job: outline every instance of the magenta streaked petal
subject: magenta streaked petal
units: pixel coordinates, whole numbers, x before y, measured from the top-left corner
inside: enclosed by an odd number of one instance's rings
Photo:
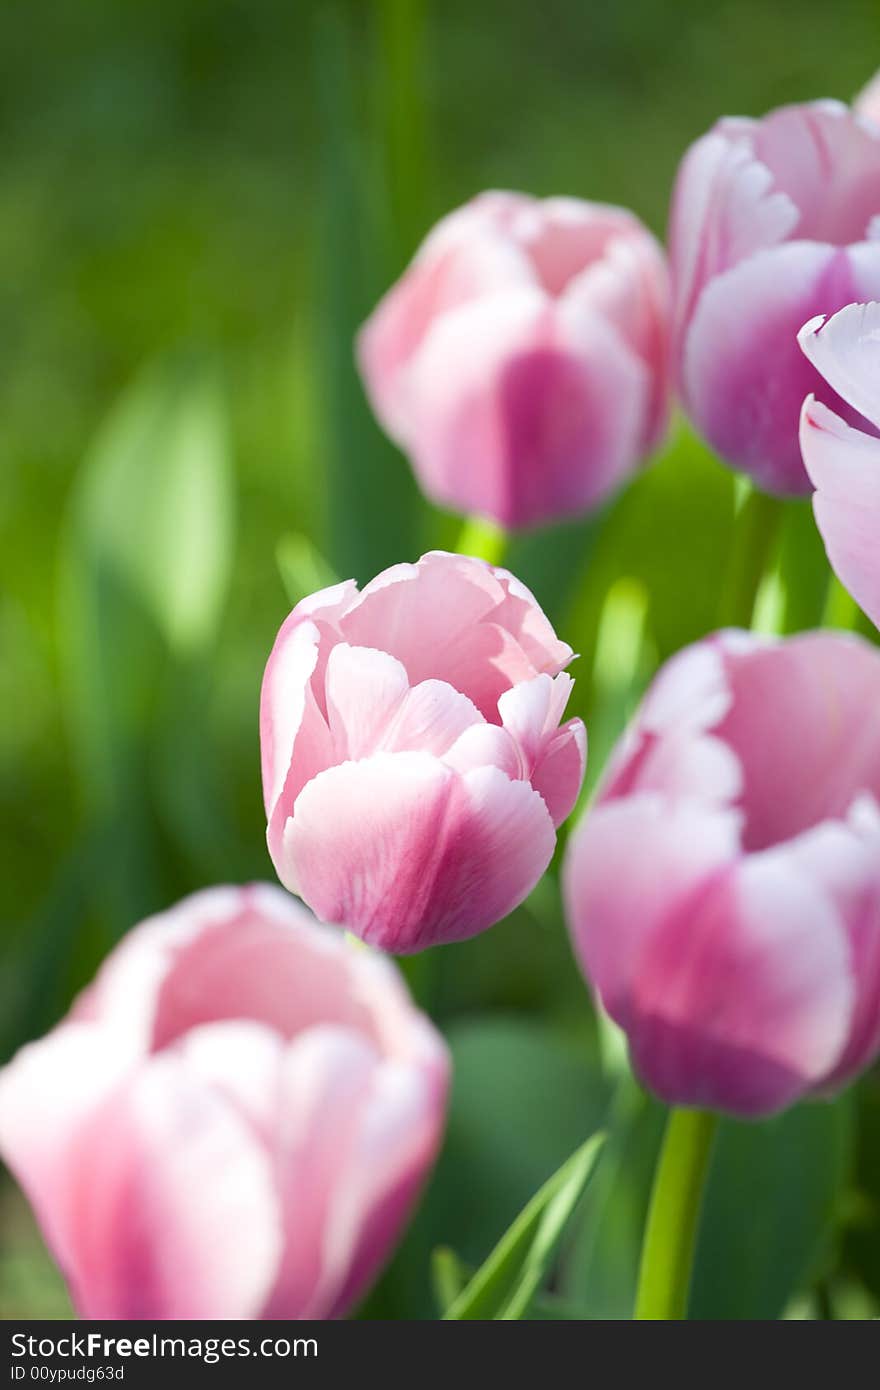
[[[512,781],[495,767],[480,767],[461,775],[427,753],[380,754],[359,763],[342,765],[320,775],[303,790],[284,834],[283,862],[278,866],[282,882],[290,864],[305,898],[324,920],[341,920],[364,939],[398,954],[416,950],[437,942],[459,940],[483,930],[508,912],[528,893],[549,863],[554,843],[553,827],[542,800],[527,782]]]

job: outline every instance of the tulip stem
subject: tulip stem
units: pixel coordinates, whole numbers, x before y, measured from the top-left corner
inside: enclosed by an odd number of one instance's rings
[[[492,565],[497,565],[502,562],[507,546],[507,533],[495,523],[483,518],[472,516],[465,519],[458,540],[456,548],[458,553],[482,559]]]
[[[752,487],[741,505],[735,522],[730,561],[720,610],[720,627],[736,626],[748,629],[752,624],[756,600],[761,583],[768,569],[779,534],[784,508],[783,500],[763,493]]]
[[[652,1190],[642,1250],[634,1317],[638,1320],[684,1320],[686,1316],[700,1210],[718,1116],[698,1110],[673,1109],[670,1113]]]

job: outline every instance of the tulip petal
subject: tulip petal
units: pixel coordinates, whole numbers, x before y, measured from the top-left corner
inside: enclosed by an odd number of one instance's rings
[[[564,865],[563,883],[567,917],[575,949],[607,1012],[624,1028],[634,1025],[633,997],[645,942],[674,914],[686,915],[687,907],[709,876],[733,860],[739,851],[737,817],[728,812],[708,811],[695,802],[670,803],[661,796],[646,794],[601,804],[582,821],[569,842]]]
[[[555,677],[541,674],[519,684],[503,694],[498,701],[498,712],[503,726],[515,740],[520,750],[524,775],[528,777],[542,752],[547,738],[557,731],[571,692],[573,681],[565,672]]]
[[[543,673],[503,694],[498,703],[503,725],[515,740],[520,752],[521,773],[541,795],[556,827],[564,820],[573,808],[581,787],[586,765],[586,730],[580,720],[572,720],[560,729],[559,724],[574,682],[566,673],[560,673],[554,679]]]
[[[833,395],[797,347],[797,334],[802,324],[818,312],[833,312],[848,302],[880,292],[880,247],[875,246],[864,256],[830,246],[800,241],[760,253],[710,281],[698,300],[686,337],[683,364],[683,388],[689,411],[705,437],[727,462],[744,469],[767,491],[783,494],[805,493],[811,487],[800,456],[796,424],[804,397],[814,390],[827,399]],[[828,403],[848,417],[850,409],[835,395]]]
[[[350,1133],[368,1099],[370,1080],[379,1058],[356,1034],[330,1028],[316,1028],[291,1044],[284,1060],[278,1096],[280,1127],[277,1140],[276,1161],[285,1233],[283,1261],[265,1311],[265,1317],[325,1317],[333,1295],[323,1291],[327,1278],[324,1266],[325,1229],[335,1184],[339,1180],[340,1156],[348,1145]]]
[[[743,771],[744,848],[756,851],[784,841],[829,818],[845,818],[855,797],[866,790],[880,796],[880,725],[864,713],[880,706],[880,664],[873,648],[862,639],[834,632],[800,634],[788,640],[755,646],[726,656],[734,703],[715,733],[734,750]]]
[[[846,402],[867,419],[880,425],[880,303],[850,304],[828,319],[820,315],[806,323],[797,336],[802,350],[821,376]]]
[[[259,886],[249,907],[239,915],[207,927],[171,957],[156,1007],[153,1046],[161,1049],[200,1025],[239,1018],[252,1019],[287,1039],[309,1028],[332,1023],[359,1031],[383,1049],[394,1039],[396,1048],[405,1046],[407,1035],[402,1023],[412,1017],[395,971],[383,971],[382,964],[365,954],[355,962],[337,932],[319,924],[279,889]]]
[[[633,986],[633,1023],[629,1034],[634,1064],[644,1081],[663,1098],[676,1103],[760,1116],[783,1108],[808,1091],[832,1069],[844,1046],[855,999],[846,934],[829,899],[802,877],[782,849],[750,857],[708,882],[704,892],[668,915],[662,927],[645,940]]]
[[[595,262],[567,288],[569,300],[576,299],[614,325],[637,356],[651,368],[651,396],[639,448],[646,453],[658,445],[666,428],[670,403],[669,383],[671,310],[669,276],[662,249],[655,239],[637,225],[625,235],[617,235],[605,248],[603,257]]]
[[[587,761],[587,736],[585,727],[581,719],[572,719],[565,724],[547,742],[532,772],[530,780],[533,787],[542,797],[555,827],[560,826],[574,808],[582,787]]]
[[[325,1240],[326,1290],[335,1285],[335,1296],[328,1316],[339,1317],[361,1294],[366,1284],[388,1255],[389,1249],[405,1222],[437,1154],[441,1136],[436,1099],[426,1089],[414,1069],[390,1061],[375,1069],[368,1106],[363,1107],[347,1153],[344,1171],[335,1190]]]
[[[217,1093],[190,1080],[181,1060],[165,1053],[141,1070],[105,1114],[102,1142],[82,1153],[75,1237],[75,1261],[70,1275],[81,1316],[96,1319],[220,1319],[257,1317],[271,1286],[280,1255],[279,1214],[270,1161],[247,1123]]]
[[[284,1062],[280,1105],[283,1121],[278,1150],[278,1172],[283,1198],[287,1253],[265,1316],[336,1317],[351,1304],[398,1234],[411,1198],[436,1153],[443,1107],[417,1067],[398,1061],[387,1061],[370,1051],[356,1035],[317,1029],[291,1045]],[[392,1208],[388,1198],[406,1196]]]
[[[603,801],[637,792],[656,791],[668,797],[693,797],[720,805],[732,803],[742,789],[742,772],[735,752],[711,733],[731,706],[733,694],[725,667],[721,642],[701,642],[681,651],[664,666],[647,693],[633,725],[624,736],[610,760],[601,791]],[[750,635],[736,634],[749,650],[759,642]]]
[[[550,862],[555,840],[552,824],[540,796],[525,782],[511,781],[496,768],[479,768],[462,776],[426,753],[380,754],[356,764],[345,764],[322,773],[303,790],[285,830],[282,861],[275,865],[283,882],[292,868],[306,900],[321,919],[342,921],[367,940],[395,953],[416,950],[436,941],[460,940],[492,925],[521,901]]]
[[[855,117],[850,109],[841,102],[824,100],[781,107],[754,124],[753,143],[756,155],[772,172],[775,187],[787,194],[799,210],[796,237],[838,245],[855,244],[864,239],[869,222],[880,205],[880,134],[868,123]]]
[[[189,1080],[219,1093],[234,1107],[258,1135],[264,1145],[271,1145],[279,1103],[280,1076],[284,1051],[284,1037],[267,1024],[241,1017],[191,1027],[175,1041],[174,1056],[182,1062]]]
[[[76,1228],[81,1197],[83,1167],[87,1162],[89,1140],[99,1138],[102,1107],[118,1090],[137,1062],[137,1052],[122,1041],[110,1049],[101,1030],[86,1022],[72,1022],[56,1029],[39,1043],[24,1047],[0,1074],[0,1154],[29,1197],[47,1241],[68,1277],[76,1260]]]
[[[672,657],[662,668],[650,687],[638,715],[638,723],[649,733],[664,734],[675,730],[708,731],[719,723],[730,707],[733,699],[721,650],[717,643],[701,642],[687,647]]]
[[[531,525],[589,507],[621,481],[637,464],[649,396],[648,369],[600,314],[563,299],[556,305],[538,290],[522,289],[459,307],[438,319],[411,364],[413,397],[417,407],[412,446],[413,464],[427,493],[439,503],[492,518],[509,527]]]
[[[495,567],[493,573],[502,590],[502,598],[498,607],[493,611],[492,620],[511,634],[525,653],[535,672],[544,672],[554,677],[573,659],[572,647],[559,639],[532,592],[515,576],[505,569]]]
[[[513,780],[522,777],[522,764],[519,749],[507,730],[496,725],[481,723],[465,730],[443,757],[444,764],[457,771],[463,773],[478,767],[489,766],[497,767]]]
[[[302,721],[308,684],[317,665],[319,634],[317,627],[311,622],[296,620],[292,613],[281,629],[266,667],[261,694],[260,732],[265,812],[270,819],[284,787],[297,734]]]
[[[328,723],[333,741],[333,755],[327,765],[367,756],[376,749],[409,690],[406,670],[400,662],[386,652],[344,644],[335,645],[328,658],[325,683]]]
[[[805,466],[816,489],[813,504],[817,524],[824,541],[831,565],[843,584],[875,624],[880,626],[880,561],[877,538],[880,533],[880,441],[853,428],[810,396],[803,406],[800,440]]]
[[[340,624],[351,645],[381,648],[403,663],[412,686],[429,679],[441,679],[469,698],[486,719],[497,720],[497,701],[505,689],[543,669],[555,674],[571,657],[571,648],[559,641],[531,594],[508,575],[472,558],[432,552],[413,565],[396,565],[368,585]]]
[[[421,1015],[414,1011],[398,973],[391,962],[367,952],[354,953],[346,948],[340,932],[317,923],[309,912],[279,887],[263,884],[237,888],[218,888],[197,893],[127,935],[102,967],[95,981],[78,1000],[73,1015],[77,1023],[90,1022],[114,1031],[116,1059],[129,1047],[134,1057],[165,1048],[204,1025],[245,1019],[285,1037],[320,1024],[333,1023],[365,1033],[382,1050],[405,1056],[419,1056],[426,1066],[433,1066],[435,1049],[427,1045]]]
[[[855,996],[847,1043],[831,1072],[821,1078],[820,1089],[834,1091],[872,1062],[880,1050],[880,813],[876,801],[868,796],[857,799],[846,822],[826,822],[805,833],[787,847],[788,858],[807,883],[811,882],[834,903],[849,939],[851,974]]]
[[[465,731],[476,725],[484,725],[483,717],[470,700],[446,682],[438,680],[426,680],[411,688],[382,741],[382,747],[388,751],[423,751],[438,756],[445,755]]]
[[[331,654],[327,671],[327,695],[328,715],[334,740],[334,763],[364,758],[378,751],[421,751],[443,755],[467,728],[484,720],[470,700],[443,680],[425,680],[410,688],[404,665],[384,652],[338,644]]]
[[[539,200],[527,198],[508,220],[508,230],[527,253],[541,285],[550,296],[557,297],[569,291],[585,270],[601,263],[609,248],[628,238],[645,240],[648,235],[633,213],[615,206],[588,202],[572,197],[557,196]]]
[[[533,280],[526,257],[506,238],[487,225],[459,224],[453,238],[451,218],[449,228],[435,228],[435,240],[417,256],[404,276],[388,291],[358,334],[356,347],[358,364],[375,412],[393,439],[405,448],[412,441],[413,403],[407,365],[429,331],[435,316],[482,295],[495,293]]]
[[[729,128],[713,131],[699,139],[685,155],[679,170],[673,195],[669,240],[679,331],[692,312],[700,291],[710,279],[755,253],[782,242],[796,230],[800,213],[791,198],[775,186],[770,170],[755,157],[751,142],[756,123],[749,121],[735,131]]]
[[[431,551],[414,564],[399,563],[383,571],[366,585],[340,624],[346,640],[353,645],[382,648],[398,658],[406,667],[412,683],[429,676],[442,677],[442,668],[426,666],[434,652],[445,653],[468,628],[489,618],[505,596],[493,567],[475,558]]]
[[[659,739],[647,737],[637,752],[602,793],[603,800],[636,792],[657,791],[670,798],[692,797],[721,807],[733,805],[743,789],[743,773],[737,756],[723,740],[707,734],[700,734],[679,729]]]
[[[260,733],[263,789],[270,843],[276,840],[303,782],[332,761],[332,748],[322,709],[316,702],[316,694],[323,698],[324,675],[329,653],[339,636],[335,625],[357,597],[357,587],[351,580],[316,593],[302,600],[282,625],[267,664],[262,683],[260,707]]]

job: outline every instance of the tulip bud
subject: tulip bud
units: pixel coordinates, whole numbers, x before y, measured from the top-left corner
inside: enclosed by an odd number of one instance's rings
[[[576,953],[604,1008],[627,1034],[634,1066],[647,1085],[670,1103],[754,1116],[779,1110],[808,1094],[836,1090],[871,1062],[880,1049],[880,698],[880,652],[854,636],[819,632],[775,641],[727,631],[683,651],[663,668],[612,760],[597,802],[570,840],[564,872],[567,915]]]
[[[666,265],[659,245],[633,214],[619,208],[567,198],[534,199],[521,194],[493,192],[483,194],[440,221],[360,332],[357,355],[368,396],[382,425],[410,458],[421,487],[431,499],[458,512],[483,516],[509,528],[518,528],[585,513],[596,506],[641,464],[664,434],[668,409],[668,289]]]
[[[532,595],[510,573],[469,557],[436,552],[385,571],[359,592],[353,580],[318,593],[298,604],[281,628],[264,674],[261,703],[262,768],[270,854],[282,883],[303,898],[322,920],[335,921],[381,949],[402,954],[471,936],[508,914],[530,892],[549,864],[555,845],[555,829],[572,810],[585,769],[586,735],[580,719],[561,722],[573,681],[563,670],[572,658],[572,649],[559,640]]]
[[[438,1147],[444,1117],[448,1064],[445,1046],[426,1018],[414,1008],[392,963],[346,945],[342,935],[320,926],[276,887],[253,886],[203,891],[129,932],[63,1022],[44,1039],[24,1048],[0,1074],[0,1153],[28,1195],[81,1316],[90,1319],[321,1319],[341,1316],[370,1281],[396,1239]]]

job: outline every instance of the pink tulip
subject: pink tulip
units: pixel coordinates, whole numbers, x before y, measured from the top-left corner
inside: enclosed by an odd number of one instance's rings
[[[804,463],[815,490],[813,503],[817,524],[825,542],[830,562],[838,577],[876,625],[880,626],[880,437],[855,428],[810,395],[803,405],[800,439]],[[806,324],[798,338],[804,352],[818,372],[845,401],[880,430],[880,303],[854,304],[836,314],[826,323],[821,316]]]
[[[573,681],[563,670],[572,657],[527,589],[508,573],[469,557],[433,552],[414,564],[399,564],[384,572],[359,592],[353,580],[320,592],[298,604],[281,628],[264,675],[261,706],[262,768],[270,854],[282,883],[303,898],[322,920],[339,922],[371,943],[399,954],[471,936],[502,918],[523,900],[546,869],[555,846],[555,828],[571,811],[582,781],[587,749],[581,720],[561,721]]]
[[[448,1067],[446,1049],[426,1018],[413,1007],[392,963],[347,945],[341,934],[320,926],[276,887],[205,890],[137,928],[117,947],[66,1019],[45,1038],[24,1048],[0,1074],[0,1152],[28,1195],[82,1317],[97,1319],[268,1319],[335,1318],[350,1306],[387,1256],[435,1153],[442,1130]]]
[[[880,242],[877,237],[880,208],[880,126],[835,102],[820,102],[778,109],[760,120],[725,118],[690,148],[682,163],[675,188],[670,229],[677,371],[683,399],[697,427],[727,463],[750,474],[765,491],[786,495],[810,491],[796,439],[798,415],[804,396],[823,387],[817,374],[796,347],[800,325],[818,313],[830,313],[855,300],[880,297]],[[843,402],[825,388],[821,398],[851,422],[853,417]]]
[[[382,425],[410,458],[422,488],[431,499],[454,510],[488,517],[506,527],[523,527],[585,512],[596,506],[639,466],[665,433],[668,402],[668,279],[661,248],[633,214],[619,208],[560,197],[540,201],[522,194],[489,191],[446,217],[432,231],[402,277],[381,302],[358,336],[358,358],[367,393]]]
[[[597,802],[571,840],[564,872],[567,915],[577,954],[606,1011],[627,1032],[634,1067],[647,1085],[669,1102],[754,1116],[779,1110],[809,1093],[835,1091],[870,1062],[880,1045],[880,652],[852,635],[814,633],[776,641],[730,631],[687,648],[664,667],[613,758]]]

